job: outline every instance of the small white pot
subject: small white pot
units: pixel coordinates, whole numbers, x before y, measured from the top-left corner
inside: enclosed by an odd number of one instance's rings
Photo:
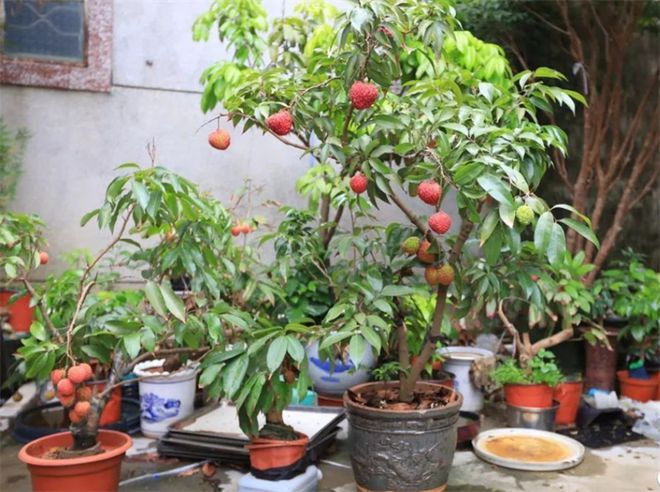
[[[365,351],[361,361],[357,365],[349,358],[347,364],[338,359],[335,361],[334,368],[331,368],[330,361],[321,361],[318,352],[318,342],[314,342],[307,347],[307,353],[309,361],[309,375],[313,382],[315,390],[319,393],[329,395],[341,395],[350,387],[367,382],[370,376],[370,372],[376,364],[377,360],[373,353],[373,348],[369,345]]]
[[[163,366],[165,359],[144,362],[136,365],[133,371],[138,377],[146,377],[139,381],[139,385],[141,412],[141,431],[146,436],[156,438],[163,436],[167,431],[170,425],[192,414],[194,407],[195,392],[196,388],[197,364],[190,364],[184,369],[171,373],[165,371],[160,373],[153,373],[145,370],[150,368]]]
[[[485,349],[474,347],[442,347],[437,352],[444,358],[443,369],[455,375],[454,384],[454,388],[462,394],[464,401],[461,410],[478,413],[483,409],[483,395],[480,389],[475,387],[470,380],[470,369],[473,362],[478,359],[483,357],[494,356],[493,352]]]

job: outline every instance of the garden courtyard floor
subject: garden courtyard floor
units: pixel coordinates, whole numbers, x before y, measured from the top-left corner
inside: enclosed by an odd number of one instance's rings
[[[548,472],[540,473],[507,470],[481,461],[470,451],[456,452],[450,475],[448,492],[504,492],[517,491],[606,492],[647,492],[660,491],[660,446],[652,440],[641,440],[622,445],[596,450],[587,449],[583,463],[572,469],[561,472]],[[198,471],[187,476],[168,477],[157,480],[136,482],[121,487],[119,491],[161,491],[165,492],[212,491],[234,492],[238,490],[237,482],[242,475],[239,471],[219,467],[213,477],[206,478]],[[355,491],[345,437],[345,432],[341,432],[334,451],[319,467],[323,474],[318,491],[350,492]],[[180,466],[187,463],[176,459],[158,459],[155,454],[155,441],[135,436],[135,445],[122,465],[122,480]],[[18,461],[17,454],[20,447],[5,431],[2,440],[2,448],[0,452],[0,492],[21,492],[30,490],[30,480],[26,467]],[[487,429],[502,425],[500,419],[486,417],[483,428]]]

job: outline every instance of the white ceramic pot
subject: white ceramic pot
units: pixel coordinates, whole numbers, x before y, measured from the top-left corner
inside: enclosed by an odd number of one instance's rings
[[[371,370],[375,365],[377,360],[373,353],[372,347],[368,346],[364,353],[361,361],[357,365],[350,359],[345,363],[339,359],[335,360],[334,367],[331,367],[330,360],[322,361],[319,356],[318,349],[318,342],[314,342],[307,347],[307,354],[309,362],[309,374],[314,384],[314,389],[319,393],[329,395],[341,395],[350,387],[367,382],[369,379]]]
[[[138,377],[147,377],[139,381],[140,402],[141,410],[141,431],[146,436],[156,438],[163,436],[167,431],[170,425],[192,414],[194,407],[197,373],[197,364],[192,364],[178,371],[171,373],[167,372],[153,373],[145,370],[150,368],[162,366],[164,359],[144,362],[136,365],[133,371]]]
[[[443,369],[455,375],[454,384],[454,388],[462,394],[464,401],[460,410],[479,413],[483,407],[483,395],[480,389],[476,388],[472,383],[470,379],[470,370],[472,362],[482,357],[493,356],[493,352],[485,349],[474,347],[442,347],[437,352],[444,358]]]

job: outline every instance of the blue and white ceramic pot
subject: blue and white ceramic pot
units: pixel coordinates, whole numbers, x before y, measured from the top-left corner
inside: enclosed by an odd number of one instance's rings
[[[370,372],[374,367],[377,360],[370,345],[365,351],[361,361],[357,364],[347,356],[346,361],[335,359],[334,368],[328,360],[322,361],[319,356],[318,349],[318,342],[314,342],[307,347],[307,352],[309,363],[309,373],[314,385],[314,389],[319,393],[326,395],[335,395],[339,397],[350,387],[367,382],[370,377]]]
[[[145,377],[139,383],[141,414],[141,430],[145,436],[157,438],[163,436],[167,431],[170,425],[192,414],[194,409],[197,373],[197,365],[188,365],[174,372],[153,372],[148,369],[162,367],[164,359],[142,362],[134,367],[134,373],[139,377]]]

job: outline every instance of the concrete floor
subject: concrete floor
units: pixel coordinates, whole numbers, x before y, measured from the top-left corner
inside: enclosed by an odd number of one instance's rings
[[[507,470],[481,461],[470,451],[456,452],[450,475],[448,492],[508,492],[512,491],[609,492],[647,492],[660,491],[660,445],[647,439],[623,445],[599,450],[587,450],[583,463],[573,469],[562,472],[546,472],[542,473]],[[240,471],[223,468],[219,468],[214,476],[206,478],[199,472],[184,477],[171,477],[153,481],[144,481],[123,486],[120,491],[161,491],[165,492],[210,491],[237,492],[237,480],[243,475]],[[30,490],[30,480],[26,468],[16,457],[20,447],[4,432],[0,454],[0,492],[21,492]],[[324,476],[319,487],[319,491],[350,492],[355,491],[349,459],[345,440],[339,439],[334,452],[326,459],[334,464],[326,462],[319,465]],[[173,468],[186,463],[173,459],[155,461],[154,452],[127,457],[122,467],[122,479]],[[491,427],[496,423],[487,420],[484,427]]]

